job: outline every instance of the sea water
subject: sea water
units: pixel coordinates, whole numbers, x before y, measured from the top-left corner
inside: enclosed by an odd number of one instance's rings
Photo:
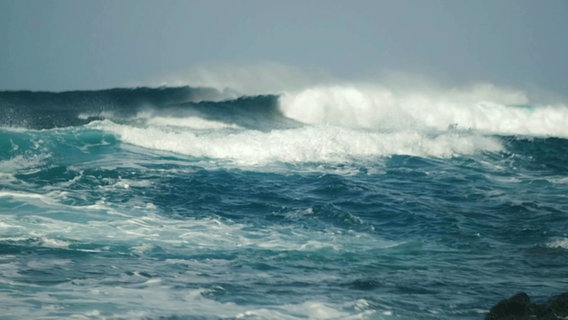
[[[568,106],[528,103],[522,94],[485,89],[434,95],[398,92],[371,86],[318,86],[276,95],[235,96],[218,90],[191,87],[118,89],[54,93],[17,91],[0,92],[0,319],[482,319],[491,305],[521,290],[541,299],[567,290],[568,281]]]

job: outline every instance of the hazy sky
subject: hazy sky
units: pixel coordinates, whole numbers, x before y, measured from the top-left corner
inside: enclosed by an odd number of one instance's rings
[[[188,70],[204,65],[247,66],[270,63],[293,67],[306,72],[321,72],[340,78],[363,78],[386,72],[417,73],[451,82],[484,81],[523,88],[535,86],[567,95],[568,88],[568,0],[516,0],[434,1],[430,0],[384,1],[230,0],[184,1],[104,1],[0,0],[0,89],[64,90],[75,89],[93,89],[151,83],[173,74],[182,74]]]

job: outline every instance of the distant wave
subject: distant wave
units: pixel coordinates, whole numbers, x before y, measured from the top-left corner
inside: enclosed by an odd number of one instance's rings
[[[118,116],[132,116],[145,107],[161,107],[188,102],[194,102],[217,99],[223,94],[215,89],[205,88],[193,88],[187,87],[135,88],[120,88],[92,91],[43,92],[35,91],[0,91],[0,110],[4,115],[0,120],[0,125],[4,126],[21,127],[37,129],[72,126],[84,124],[90,120],[88,115],[101,117],[105,114],[112,114]]]
[[[393,131],[408,130],[474,130],[486,134],[568,137],[568,107],[564,105],[546,105],[531,103],[522,93],[502,90],[492,87],[466,91],[426,92],[397,91],[378,86],[337,85],[333,86],[316,86],[297,91],[253,96],[238,96],[210,88],[179,87],[139,88],[120,88],[92,91],[44,92],[22,91],[0,91],[0,126],[39,129],[82,125],[95,120],[131,119],[140,115],[184,118],[194,117],[231,124],[253,129],[268,130],[304,124],[334,125],[343,127]]]
[[[147,117],[173,117],[177,118],[198,117],[203,119],[228,123],[247,128],[266,130],[296,124],[292,120],[284,118],[278,107],[278,97],[273,95],[249,96],[242,96],[235,99],[227,98],[225,93],[212,88],[196,88],[185,86],[186,87],[136,88],[120,88],[96,91],[41,92],[25,91],[10,91],[0,92],[0,110],[5,116],[0,119],[0,126],[9,127],[20,127],[32,129],[45,129],[83,125],[92,121],[107,119],[117,121],[132,119],[140,116]]]

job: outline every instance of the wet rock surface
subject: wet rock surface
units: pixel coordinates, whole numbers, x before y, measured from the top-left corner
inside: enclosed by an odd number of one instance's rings
[[[552,297],[547,301],[543,303],[533,303],[528,295],[524,292],[520,292],[507,299],[502,300],[491,308],[485,319],[489,320],[555,320],[568,319],[568,292]]]

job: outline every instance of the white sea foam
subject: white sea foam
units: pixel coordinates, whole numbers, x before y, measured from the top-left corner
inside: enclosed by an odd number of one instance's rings
[[[27,299],[12,300],[9,296],[5,302],[11,306],[7,316],[17,318],[24,314],[36,318],[80,318],[89,314],[96,318],[138,319],[142,317],[156,317],[189,314],[200,317],[252,318],[275,319],[356,319],[367,318],[375,312],[360,300],[347,304],[313,300],[295,304],[265,304],[261,306],[243,306],[228,302],[224,303],[207,297],[212,289],[179,290],[178,284],[207,282],[203,274],[214,272],[234,276],[226,271],[234,262],[220,258],[214,261],[192,258],[192,252],[197,253],[227,250],[259,249],[285,253],[292,251],[316,252],[323,249],[345,252],[359,251],[370,246],[374,248],[388,247],[389,243],[372,234],[331,230],[317,230],[297,229],[292,226],[277,226],[273,228],[258,228],[252,225],[214,218],[196,219],[171,219],[158,214],[151,204],[147,210],[123,208],[121,215],[113,215],[107,219],[92,219],[81,206],[64,206],[74,220],[62,219],[60,214],[43,212],[27,212],[28,208],[4,216],[1,241],[22,242],[26,247],[35,246],[52,249],[91,252],[119,251],[130,256],[145,257],[157,249],[181,258],[166,260],[165,263],[186,266],[186,270],[172,277],[145,276],[135,268],[130,276],[123,272],[102,277],[82,277],[57,285],[57,295],[50,290],[30,290],[26,295]],[[74,268],[75,260],[47,258],[28,261],[26,267],[37,271]],[[5,265],[0,274],[4,279],[18,279],[18,264],[10,266]],[[312,274],[300,274],[295,276],[298,281],[317,281]],[[323,274],[316,276],[331,281],[337,281],[336,275]],[[269,277],[269,273],[255,272],[256,278]],[[39,300],[45,308],[40,310],[33,304]],[[83,303],[88,303],[90,309],[86,310],[79,307]],[[137,266],[127,264],[126,271]],[[23,291],[22,284],[18,283],[18,290]],[[33,289],[34,284],[24,284]],[[98,216],[104,216],[104,212],[99,212]],[[187,305],[194,306],[188,311]],[[110,312],[108,306],[114,307]]]
[[[51,156],[48,152],[39,151],[40,153],[29,156],[17,155],[9,159],[0,161],[0,174],[9,174],[20,171],[27,170],[33,170],[40,165],[47,159]]]
[[[172,251],[181,250],[199,250],[211,248],[240,249],[244,248],[263,249],[275,251],[304,251],[311,252],[326,249],[348,252],[373,243],[373,248],[388,248],[399,244],[364,233],[347,232],[331,229],[312,231],[283,226],[267,230],[249,225],[215,218],[175,220],[165,218],[159,214],[157,207],[150,203],[145,206],[119,205],[100,203],[90,206],[77,206],[58,204],[58,198],[50,194],[42,195],[5,193],[2,196],[16,197],[19,201],[33,204],[37,201],[41,201],[39,212],[32,206],[19,209],[17,214],[6,214],[0,227],[3,233],[2,240],[21,242],[31,241],[39,246],[50,248],[68,248],[73,244],[96,244],[95,247],[89,247],[84,250],[108,250],[110,244],[114,246],[119,245],[129,249],[131,253],[142,256],[158,247]]]
[[[227,302],[221,302],[208,298],[209,289],[201,288],[174,293],[171,287],[163,284],[158,280],[152,278],[136,287],[128,287],[101,283],[91,290],[75,285],[66,284],[58,286],[58,294],[45,294],[40,291],[28,294],[26,299],[13,299],[8,295],[5,302],[12,307],[3,314],[10,318],[19,318],[23,315],[34,318],[51,319],[140,319],[185,316],[189,314],[194,318],[268,319],[290,320],[295,319],[367,319],[373,316],[374,310],[354,310],[353,305],[360,303],[360,300],[352,303],[334,304],[316,300],[311,300],[296,304],[266,305],[259,307],[254,307]],[[88,303],[89,309],[70,311],[70,305]],[[108,306],[119,304],[123,308],[108,310]],[[42,303],[43,308],[38,308],[35,304],[39,299]]]
[[[341,162],[358,157],[379,157],[399,154],[429,157],[448,157],[473,154],[484,151],[495,152],[504,149],[496,135],[515,135],[568,137],[568,107],[564,105],[535,105],[523,92],[503,89],[487,84],[458,89],[397,90],[374,84],[353,84],[347,85],[314,86],[284,93],[279,100],[281,112],[287,117],[305,124],[299,127],[285,129],[277,128],[270,131],[248,130],[235,125],[201,118],[197,115],[178,117],[147,112],[139,113],[137,118],[143,120],[142,124],[118,124],[107,120],[90,123],[92,127],[116,134],[123,142],[146,148],[177,153],[195,157],[226,160],[242,165],[264,165],[277,162],[295,163],[300,162]]]
[[[353,314],[343,311],[335,306],[329,305],[325,303],[316,301],[307,301],[300,304],[290,304],[281,306],[255,309],[245,311],[236,315],[236,319],[247,319],[251,318],[270,319],[296,319],[300,318],[317,319],[365,319],[374,314],[375,312],[371,310],[367,310]],[[355,304],[359,303],[360,304],[362,300],[358,300]]]
[[[449,157],[462,154],[471,154],[481,150],[494,151],[502,150],[498,140],[490,137],[449,132],[434,134],[412,131],[381,132],[346,128],[338,126],[324,125],[304,126],[298,128],[265,132],[250,130],[242,130],[228,134],[199,134],[190,130],[170,130],[160,127],[139,127],[113,123],[108,120],[91,124],[97,128],[111,132],[119,136],[122,141],[141,147],[184,154],[190,156],[229,160],[242,165],[254,165],[272,162],[325,162],[344,161],[353,157],[386,156],[397,154],[442,157]]]
[[[318,86],[284,94],[280,100],[281,109],[286,116],[304,123],[313,124],[330,124],[353,128],[397,130],[433,130],[444,131],[450,128],[465,130],[473,130],[486,134],[546,136],[568,137],[568,107],[562,104],[552,105],[534,105],[523,92],[500,89],[494,86],[486,84],[468,88],[427,91],[402,91],[392,90],[382,86],[369,85]]]
[[[37,199],[45,201],[48,198],[43,195],[34,193],[17,192],[7,191],[0,191],[0,197],[22,198],[33,199]]]
[[[40,239],[42,247],[53,248],[68,248],[70,244],[69,242],[63,240],[51,238],[42,238]]]
[[[278,251],[317,251],[325,248],[340,251],[350,251],[364,243],[374,243],[375,248],[388,248],[394,244],[365,233],[342,233],[332,229],[313,232],[284,227],[268,230],[255,228],[249,225],[214,218],[177,220],[163,218],[155,205],[148,203],[109,204],[102,200],[93,205],[77,206],[60,203],[64,198],[60,193],[53,192],[42,194],[1,191],[0,197],[13,198],[18,209],[17,213],[4,215],[1,227],[3,234],[2,240],[25,241],[32,241],[40,246],[52,248],[66,248],[75,243],[95,243],[102,248],[109,243],[120,244],[130,248],[132,254],[143,255],[155,247],[168,248],[175,251],[179,248],[191,248],[195,249],[212,248],[260,248]],[[22,207],[22,202],[28,206]]]
[[[547,243],[546,245],[551,248],[557,248],[568,249],[568,238],[562,238],[564,239],[560,239]]]
[[[554,178],[549,178],[548,181],[554,184],[568,184],[568,177],[558,177]]]

